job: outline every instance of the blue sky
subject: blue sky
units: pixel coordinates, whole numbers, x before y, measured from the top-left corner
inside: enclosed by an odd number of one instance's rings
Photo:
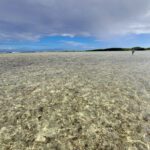
[[[139,46],[146,47],[150,47],[150,34],[142,34],[138,35],[130,35],[122,37],[116,37],[109,39],[97,39],[93,37],[80,37],[58,36],[54,36],[46,37],[39,39],[35,41],[17,40],[5,41],[1,41],[0,44],[0,48],[3,49],[7,49],[11,50],[12,49],[31,50],[78,50],[93,49],[100,48],[119,47],[132,47]]]
[[[132,47],[137,46],[150,47],[150,0],[81,0],[27,0],[0,0],[0,49],[9,49],[42,50],[50,49],[53,50],[79,50],[100,48],[117,47]]]

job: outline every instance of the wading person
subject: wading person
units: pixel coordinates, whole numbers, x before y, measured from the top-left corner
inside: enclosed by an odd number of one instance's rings
[[[132,49],[132,55],[136,52],[134,51],[136,50]]]

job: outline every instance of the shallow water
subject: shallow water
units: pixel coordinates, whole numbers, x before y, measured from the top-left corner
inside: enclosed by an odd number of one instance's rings
[[[150,148],[150,61],[150,52],[136,52],[132,57],[131,52],[73,52],[22,54],[0,54],[0,117],[0,147],[4,149],[11,149],[15,150],[22,149],[41,149],[45,150],[54,149],[80,149],[116,149],[120,150],[129,149],[140,149],[144,150]]]

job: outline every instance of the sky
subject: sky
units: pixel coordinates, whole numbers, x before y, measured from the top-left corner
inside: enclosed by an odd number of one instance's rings
[[[94,49],[98,48],[119,47],[133,47],[135,46],[150,47],[150,0],[0,0],[0,49],[5,49],[12,50],[10,49],[47,50],[75,50]]]

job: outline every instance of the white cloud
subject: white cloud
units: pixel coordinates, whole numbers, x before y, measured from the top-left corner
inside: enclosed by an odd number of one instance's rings
[[[80,42],[72,41],[63,41],[64,44],[67,45],[75,47],[78,46],[85,46],[85,44]]]
[[[92,36],[96,37],[100,39],[107,37],[129,34],[133,34],[150,33],[150,27],[149,29],[150,19],[150,0],[81,0],[19,0],[0,0],[0,38],[13,39],[23,39],[32,40],[37,39],[44,36],[52,35],[71,36],[69,37],[80,36]]]

